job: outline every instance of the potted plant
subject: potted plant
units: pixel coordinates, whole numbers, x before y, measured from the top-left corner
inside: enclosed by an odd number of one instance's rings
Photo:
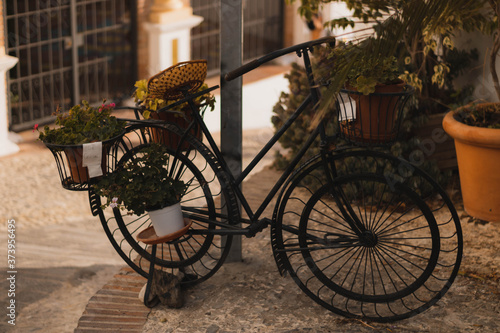
[[[406,85],[401,78],[397,60],[394,56],[384,56],[364,55],[351,57],[358,52],[358,46],[353,44],[346,44],[335,47],[330,57],[337,68],[344,67],[349,69],[347,73],[344,88],[340,90],[339,99],[339,118],[341,131],[347,139],[364,142],[375,143],[383,143],[395,139],[397,128],[398,113],[400,109],[400,99],[405,96]]]
[[[443,120],[443,128],[455,140],[455,144],[464,208],[469,215],[486,221],[500,221],[500,174],[498,170],[500,163],[500,103],[481,103],[468,105],[448,113]]]
[[[155,75],[147,80],[140,80],[135,83],[136,89],[133,96],[136,104],[145,119],[154,119],[177,124],[180,128],[185,129],[190,125],[193,120],[192,110],[187,102],[182,104],[167,112],[162,111],[162,109],[180,100],[184,96],[178,93],[178,88],[173,84],[176,82],[193,87],[196,93],[208,89],[208,85],[203,83],[206,74],[206,70],[198,69],[198,66],[206,66],[206,61],[195,61],[183,62],[169,68]],[[212,112],[215,107],[215,97],[211,94],[207,93],[198,97],[193,100],[195,106],[200,110],[202,115],[206,108],[209,108]],[[160,129],[153,129],[153,140],[168,145],[173,148],[177,148],[178,139],[170,136],[168,132]],[[201,129],[195,127],[190,130],[191,134],[201,140],[202,134]],[[171,87],[161,83],[167,79],[173,82]],[[195,77],[189,77],[186,82],[181,82],[179,78],[180,75],[183,79],[191,74]],[[186,69],[188,73],[181,72]],[[172,90],[177,92],[172,94]],[[187,146],[182,149],[188,149]],[[198,70],[191,70],[193,68]]]
[[[166,167],[169,162],[169,155],[165,146],[157,143],[153,143],[137,151],[133,158],[120,165],[112,172],[99,179],[93,186],[96,193],[107,198],[104,207],[109,206],[116,209],[121,208],[139,216],[148,211],[157,236],[161,237],[179,231],[185,227],[180,204],[180,200],[189,186],[181,180],[173,178]]]
[[[106,157],[111,145],[123,134],[126,122],[118,119],[110,114],[115,106],[114,103],[106,104],[104,99],[102,105],[95,107],[91,106],[88,101],[83,100],[81,104],[73,106],[68,112],[64,113],[58,108],[55,113],[56,119],[55,121],[56,127],[52,128],[46,126],[40,131],[38,125],[35,125],[35,130],[39,130],[39,139],[56,155],[60,150],[64,152],[69,166],[71,179],[63,179],[63,186],[69,182],[80,184],[87,182],[92,175],[89,175],[89,168],[96,164],[101,165],[90,172],[97,176],[106,173]],[[62,165],[59,165],[61,175],[65,174],[62,169]],[[96,148],[100,151],[95,153]],[[56,161],[61,162],[57,157]],[[91,153],[83,153],[86,151]]]
[[[483,220],[500,222],[500,174],[498,170],[500,163],[500,103],[473,103],[449,112],[443,120],[443,129],[454,139],[464,208],[469,215]],[[486,2],[481,13],[485,19],[485,23],[477,27],[480,31],[493,35],[491,50],[489,57],[489,70],[492,77],[493,87],[498,99],[500,97],[500,77],[496,63],[500,50],[500,40],[497,35],[500,31],[500,24],[498,18],[500,14],[500,0],[491,0]]]
[[[178,114],[170,114],[171,117],[168,117],[169,113],[165,112],[161,112],[161,109],[178,101],[179,99],[167,100],[150,96],[148,85],[148,80],[143,79],[143,80],[136,81],[135,85],[136,89],[133,94],[134,100],[137,105],[141,110],[142,114],[145,119],[157,119],[169,121],[185,118]],[[215,109],[215,97],[211,94],[205,94],[198,97],[193,100],[195,105],[200,108],[207,107],[212,111]],[[183,112],[188,120],[192,119],[191,111],[187,102],[177,107],[176,110]],[[208,84],[204,84],[196,91],[202,91],[208,88]]]

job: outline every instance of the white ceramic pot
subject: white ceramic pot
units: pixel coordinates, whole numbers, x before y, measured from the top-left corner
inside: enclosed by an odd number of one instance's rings
[[[162,237],[180,230],[185,227],[180,203],[160,209],[152,211],[148,211],[152,224],[158,237]]]

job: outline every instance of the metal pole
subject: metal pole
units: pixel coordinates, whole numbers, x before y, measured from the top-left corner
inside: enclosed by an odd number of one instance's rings
[[[221,77],[220,81],[221,89],[221,151],[232,173],[237,177],[242,172],[242,78],[240,77],[227,83],[223,77],[225,73],[242,65],[243,15],[243,9],[242,0],[221,0],[220,17],[220,45]],[[232,248],[226,260],[228,262],[236,262],[242,260],[242,251],[241,236],[233,236]]]
[[[80,86],[79,73],[78,50],[79,45],[78,36],[78,30],[77,28],[78,16],[76,0],[70,0],[70,12],[71,38],[71,42],[72,66],[73,85],[73,89],[72,104],[74,105],[80,103]]]

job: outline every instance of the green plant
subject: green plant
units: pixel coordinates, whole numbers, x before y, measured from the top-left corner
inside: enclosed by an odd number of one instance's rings
[[[153,143],[141,149],[140,149],[134,157],[122,165],[117,167],[115,171],[102,177],[93,187],[97,194],[107,197],[107,202],[102,206],[123,207],[139,216],[146,211],[150,211],[160,209],[178,203],[187,189],[188,185],[181,180],[172,178],[168,169],[170,155],[167,152],[167,148],[160,144]]]
[[[500,129],[500,104],[496,103],[486,103],[482,104],[472,103],[459,109],[459,115],[463,123],[470,126],[489,128]]]
[[[375,87],[380,84],[384,84],[388,85],[402,82],[396,57],[392,56],[384,56],[380,54],[378,57],[371,54],[367,56],[360,55],[354,58],[356,60],[350,63],[349,70],[347,74],[347,82],[348,86],[354,87],[360,92],[366,95],[375,92]],[[333,49],[328,58],[332,61],[336,68],[340,68],[348,63],[353,53],[358,52],[364,52],[358,46],[352,43],[338,45]]]
[[[500,24],[499,20],[500,12],[500,0],[487,0],[488,5],[490,10],[485,13],[486,20],[486,24],[479,26],[480,30],[485,33],[492,34],[494,38],[493,39],[492,49],[490,53],[489,64],[490,72],[492,76],[494,87],[498,98],[500,98],[500,80],[498,70],[496,64],[497,58],[499,54],[500,50]]]
[[[390,149],[384,148],[376,148],[382,151],[406,159],[414,160],[418,158],[419,166],[444,186],[448,180],[449,176],[448,172],[441,172],[437,166],[436,161],[430,159],[423,153],[421,140],[412,134],[413,126],[423,125],[423,115],[418,114],[404,119],[402,126],[403,138],[392,145]],[[290,93],[283,92],[273,109],[272,122],[276,132],[283,125],[286,120],[306,98],[309,93],[307,76],[304,68],[293,62],[291,71],[284,76],[289,80],[289,87]],[[287,149],[288,154],[284,155],[278,153],[274,161],[274,167],[278,169],[285,169],[308,138],[311,121],[316,117],[316,112],[310,107],[304,111],[302,116],[297,119],[284,134],[279,141],[283,148]],[[329,48],[318,48],[311,59],[314,69],[321,70],[322,76],[330,77],[337,69],[327,64],[330,52]],[[332,103],[324,113],[325,124],[328,135],[334,134],[338,127],[336,109]],[[376,166],[383,171],[386,166],[367,163],[361,165],[357,159],[351,162],[347,160],[345,165],[339,165],[338,168],[347,172],[353,172],[355,166],[361,170],[372,172]],[[319,137],[306,153],[304,161],[319,153]],[[322,87],[320,92],[325,93],[328,87]],[[338,139],[337,144],[342,145],[342,140]],[[319,173],[318,178],[323,177]],[[316,68],[321,65],[321,69]]]
[[[346,79],[351,68],[364,59],[395,56],[399,62],[404,63],[403,80],[418,89],[418,112],[435,113],[443,112],[450,101],[450,86],[446,87],[447,79],[453,70],[447,56],[454,50],[453,36],[459,31],[471,31],[487,27],[491,21],[484,13],[485,0],[450,0],[428,1],[418,0],[396,1],[341,0],[288,0],[292,2],[300,2],[299,13],[308,19],[320,10],[325,3],[344,2],[352,12],[352,16],[336,19],[325,23],[325,27],[336,28],[354,27],[359,23],[364,25],[362,29],[353,29],[353,34],[345,37],[356,38],[356,43],[361,51],[352,50],[347,58],[348,60],[338,72],[325,96],[322,111],[326,110],[329,99],[334,99]],[[356,31],[363,36],[358,39],[354,33]],[[366,28],[366,24],[373,25],[373,30]]]
[[[86,143],[108,140],[121,134],[125,128],[126,122],[118,119],[110,114],[115,106],[114,102],[106,106],[105,99],[100,107],[92,107],[87,101],[83,100],[81,105],[79,104],[74,106],[66,113],[62,113],[59,107],[54,114],[56,117],[56,128],[50,128],[46,125],[43,130],[39,132],[39,139],[45,143],[65,145],[80,145]],[[35,125],[35,130],[38,130],[38,125]]]
[[[478,30],[483,33],[493,35],[491,50],[489,53],[489,70],[492,77],[494,88],[497,96],[500,100],[500,74],[497,65],[497,61],[500,51],[500,24],[499,20],[500,12],[500,0],[482,0],[476,2],[475,6],[480,6],[481,10],[480,15],[481,20],[474,25],[472,30]]]
[[[145,119],[149,119],[151,112],[155,112],[173,103],[177,102],[177,100],[165,100],[156,98],[152,98],[149,96],[148,85],[148,80],[145,79],[136,81],[135,85],[136,89],[133,95],[135,103],[139,106],[144,109],[143,113],[142,113]],[[215,107],[215,98],[212,94],[208,93],[200,96],[194,99],[194,104],[199,107],[207,106],[212,112]],[[177,107],[176,110],[185,110],[189,107],[187,102]],[[208,84],[204,84],[197,90],[200,91],[204,90],[208,88]]]

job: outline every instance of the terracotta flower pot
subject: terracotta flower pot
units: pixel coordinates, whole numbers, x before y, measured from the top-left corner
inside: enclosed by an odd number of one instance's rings
[[[166,112],[151,112],[150,116],[151,119],[160,120],[170,123],[174,123],[178,125],[181,129],[186,129],[192,121],[193,117],[189,108],[183,112],[185,112],[186,119],[182,116]],[[152,138],[154,142],[163,144],[176,151],[180,143],[180,137],[168,131],[156,128],[152,128]],[[197,127],[193,127],[189,133],[201,140],[202,136],[201,128]],[[184,151],[190,149],[189,144],[190,143],[184,142],[180,149]]]
[[[81,184],[89,182],[89,175],[87,167],[82,166],[83,158],[83,150],[82,146],[78,146],[74,147],[68,147],[64,149],[64,150],[69,167],[71,177],[74,183]],[[101,161],[101,169],[104,175],[107,173],[107,164],[106,157],[110,147],[103,146],[102,156]]]
[[[401,94],[404,90],[405,84],[403,83],[388,85],[377,85],[373,94],[365,95],[356,92],[354,88],[349,88],[343,92],[348,94],[350,101],[347,102],[355,105],[356,114],[354,121],[340,121],[340,128],[345,138],[352,141],[368,143],[385,143],[394,140],[397,135],[397,123]],[[340,111],[342,114],[342,107]]]
[[[457,120],[460,114],[456,111],[452,111],[447,114],[443,120],[443,128],[450,136],[454,138],[464,207],[467,213],[472,216],[483,220],[500,222],[500,129],[483,128],[466,125]]]

